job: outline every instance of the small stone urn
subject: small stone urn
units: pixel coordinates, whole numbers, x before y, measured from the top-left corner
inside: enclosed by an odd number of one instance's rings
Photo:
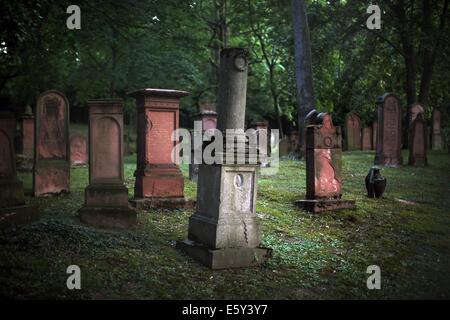
[[[381,197],[385,190],[387,181],[386,178],[382,177],[380,171],[381,169],[377,167],[372,167],[369,171],[369,172],[365,179],[366,187],[369,199],[370,198],[375,198],[373,197],[379,198]]]

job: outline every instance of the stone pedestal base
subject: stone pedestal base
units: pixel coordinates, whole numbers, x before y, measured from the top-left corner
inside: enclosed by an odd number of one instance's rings
[[[181,242],[177,242],[176,247],[178,249],[212,269],[218,269],[239,268],[256,266],[261,264],[271,257],[272,249],[260,247],[252,248],[247,247],[237,248],[210,249],[202,245],[189,240],[186,240]]]
[[[29,205],[20,205],[22,206],[17,206],[4,208],[0,208],[0,230],[14,225],[24,224],[29,223],[38,219],[39,218],[39,214],[37,206]]]
[[[68,162],[52,164],[54,163],[49,162],[45,165],[40,165],[35,167],[33,187],[34,187],[34,194],[36,197],[43,196],[60,195],[58,194],[70,193],[70,165]]]
[[[88,186],[85,190],[85,205],[78,211],[80,219],[83,222],[95,226],[108,228],[112,227],[123,228],[129,228],[135,226],[137,219],[137,214],[135,210],[128,205],[128,190],[124,185],[118,184],[96,183]]]
[[[184,198],[184,178],[178,167],[173,167],[163,168],[156,167],[147,169],[145,172],[136,171],[135,176],[136,177],[135,184],[135,197],[138,198]]]
[[[153,198],[137,198],[130,200],[131,205],[137,209],[142,210],[154,208],[164,208],[171,209],[182,208],[191,209],[195,208],[196,201],[191,199],[187,199],[183,197],[171,198],[160,198],[157,197]]]
[[[130,228],[136,225],[137,215],[135,210],[131,208],[118,208],[96,207],[91,207],[83,206],[78,212],[81,221],[90,225],[98,227],[111,228]]]
[[[294,202],[300,208],[304,210],[308,211],[312,213],[317,213],[325,211],[339,210],[342,209],[356,209],[355,200],[330,199],[325,200],[299,200]]]

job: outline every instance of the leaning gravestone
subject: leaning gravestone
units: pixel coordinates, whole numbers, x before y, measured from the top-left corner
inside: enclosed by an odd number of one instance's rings
[[[346,129],[346,140],[347,150],[351,151],[354,150],[361,150],[361,130],[360,119],[359,115],[355,112],[351,112],[346,115],[345,121]]]
[[[426,138],[427,138],[427,130],[425,121],[422,113],[418,114],[410,125],[409,132],[410,141],[409,142],[409,159],[408,164],[415,166],[427,166],[427,148],[428,146]]]
[[[325,113],[317,114],[309,114],[311,119],[306,119],[307,123],[306,150],[306,187],[307,191],[305,200],[299,200],[295,202],[297,206],[312,213],[316,213],[324,211],[342,209],[356,209],[355,200],[342,200],[342,187],[341,162],[342,154],[341,131],[340,127],[333,126],[331,115]]]
[[[146,88],[128,94],[136,99],[137,115],[138,119],[137,128],[137,164],[135,175],[134,199],[130,202],[137,208],[160,207],[185,207],[189,203],[184,196],[184,178],[176,160],[172,156],[172,152],[179,141],[172,141],[172,133],[179,128],[179,106],[180,98],[187,96],[189,92],[176,90]]]
[[[69,133],[69,105],[65,96],[61,93],[54,90],[43,92],[38,98],[36,108],[36,118],[35,151],[33,183],[34,196],[41,196],[68,193],[70,190],[70,156]]]
[[[246,164],[237,164],[224,154],[240,157],[245,155],[232,146],[231,150],[219,151],[223,158],[221,164],[201,164],[199,174],[196,212],[189,220],[188,240],[176,243],[178,248],[211,268],[218,269],[254,266],[263,262],[272,254],[270,249],[260,247],[260,228],[256,213],[256,197],[258,164],[251,164],[247,162],[249,155],[245,152]],[[221,50],[218,108],[218,129],[225,133],[226,129],[235,129],[244,130],[248,61],[246,50],[235,48],[229,48]]]
[[[15,153],[14,148],[14,135],[16,126],[15,117],[13,112],[0,112],[0,229],[7,227],[11,225],[25,223],[30,221],[37,216],[37,208],[25,205],[24,191],[22,182],[17,177]]]
[[[373,140],[372,132],[372,128],[370,127],[364,127],[362,130],[362,150],[366,151],[368,150],[372,150],[372,138]]]
[[[129,207],[128,200],[128,190],[124,183],[123,129],[123,100],[119,99],[100,99],[88,101],[89,115],[89,148],[90,152],[89,161],[89,184],[85,190],[85,205],[78,211],[81,221],[94,226],[128,228],[136,225],[136,211]]]
[[[436,109],[433,110],[432,123],[432,132],[433,130],[432,137],[432,150],[442,150],[443,148],[442,138],[441,127],[441,114],[440,110]]]
[[[71,164],[73,166],[83,166],[88,164],[88,142],[86,137],[82,134],[78,133],[75,133],[71,135],[70,142]]]
[[[403,164],[401,149],[401,108],[398,99],[394,94],[387,93],[377,99],[378,125],[377,148],[376,147],[375,165],[398,166]]]

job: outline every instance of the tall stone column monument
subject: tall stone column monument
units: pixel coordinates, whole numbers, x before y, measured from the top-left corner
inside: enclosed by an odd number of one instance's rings
[[[135,183],[133,204],[136,208],[161,207],[182,207],[186,205],[184,194],[184,178],[180,169],[172,155],[172,151],[178,142],[172,140],[172,134],[179,126],[179,101],[181,97],[187,96],[189,92],[166,89],[156,89],[146,88],[129,94],[136,99],[138,123],[137,132],[137,168],[135,172]]]
[[[128,190],[124,183],[123,133],[123,101],[119,99],[88,100],[89,116],[89,184],[85,190],[85,204],[79,211],[80,220],[88,224],[101,227],[111,227],[128,228],[134,226],[136,222],[136,214],[135,210],[129,207],[128,198]]]
[[[196,212],[189,220],[188,240],[177,243],[177,247],[194,258],[213,269],[244,267],[257,265],[265,261],[271,255],[271,250],[260,246],[260,226],[256,214],[257,181],[259,164],[255,161],[248,161],[252,158],[248,153],[248,148],[243,155],[242,150],[232,145],[222,152],[215,151],[223,156],[221,163],[209,164],[201,164],[199,170]],[[225,135],[226,129],[240,129],[243,135],[244,128],[248,64],[247,50],[237,48],[228,48],[221,51],[218,108],[218,129]],[[235,156],[245,156],[245,164],[236,164]]]
[[[378,122],[376,154],[375,157],[375,165],[394,166],[392,167],[403,165],[403,160],[401,150],[402,137],[401,132],[401,107],[397,97],[393,94],[387,93],[382,96],[378,97],[377,102]]]

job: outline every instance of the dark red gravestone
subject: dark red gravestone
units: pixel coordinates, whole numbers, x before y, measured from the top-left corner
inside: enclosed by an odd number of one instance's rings
[[[361,150],[361,132],[360,119],[359,115],[355,112],[351,112],[346,115],[345,123],[346,127],[346,140],[347,150],[351,151],[352,150]]]
[[[88,163],[88,143],[87,138],[83,135],[79,133],[76,133],[71,135],[70,143],[71,163],[72,166],[80,166],[87,165]]]
[[[123,136],[123,100],[119,99],[101,99],[88,101],[89,115],[89,184],[85,191],[85,205],[79,210],[80,220],[86,223],[102,227],[112,227],[129,228],[136,224],[136,211],[128,206],[128,190],[124,184]]]
[[[420,104],[416,103],[415,103],[411,105],[410,112],[410,117],[409,121],[411,124],[413,120],[414,121],[418,115],[418,114],[422,114],[424,113],[424,109]]]
[[[356,208],[354,200],[342,200],[342,193],[341,158],[342,158],[341,133],[340,127],[333,126],[330,114],[319,114],[315,124],[309,124],[307,128],[306,145],[306,200],[302,200],[296,201],[296,205],[305,210],[315,213],[328,210],[347,209],[352,209]]]
[[[378,134],[375,161],[375,165],[398,166],[403,164],[401,149],[401,108],[398,99],[394,94],[387,93],[377,99],[378,123]]]
[[[419,113],[415,118],[411,124],[409,130],[409,135],[410,139],[409,144],[409,159],[408,164],[415,166],[427,166],[427,150],[428,144],[426,139],[427,137],[427,130],[425,121],[423,118],[423,113]]]
[[[432,150],[442,150],[443,148],[442,138],[441,127],[441,114],[440,110],[436,109],[433,110],[432,123]]]
[[[0,112],[0,229],[16,224],[28,222],[37,216],[37,208],[25,205],[24,192],[22,182],[18,179],[16,169],[16,163],[14,145],[14,135],[16,127],[16,122],[14,113],[10,112]]]
[[[375,120],[372,125],[372,147],[375,151],[377,147],[377,143],[378,127],[378,122]]]
[[[32,159],[34,156],[34,145],[35,123],[34,116],[30,107],[27,107],[27,112],[22,115],[21,133],[22,139],[21,152],[24,157]]]
[[[364,127],[362,130],[362,150],[367,151],[367,150],[371,150],[373,149],[372,144],[373,135],[372,134],[372,128],[370,127]]]
[[[25,112],[21,115],[20,134],[20,142],[19,151],[17,155],[17,169],[24,171],[30,171],[33,169],[34,149],[35,122],[34,116],[31,107],[28,105]]]
[[[184,195],[184,178],[176,162],[172,160],[172,152],[178,141],[172,141],[172,134],[179,126],[179,101],[181,97],[187,96],[188,92],[175,90],[161,89],[140,89],[130,94],[136,101],[138,122],[137,137],[137,168],[135,174],[135,193],[132,204],[139,208],[156,206],[171,207],[186,206]]]
[[[69,105],[65,96],[61,93],[54,90],[43,92],[38,98],[36,108],[35,153],[33,183],[34,196],[41,196],[64,193],[70,192],[70,156],[69,133]]]

